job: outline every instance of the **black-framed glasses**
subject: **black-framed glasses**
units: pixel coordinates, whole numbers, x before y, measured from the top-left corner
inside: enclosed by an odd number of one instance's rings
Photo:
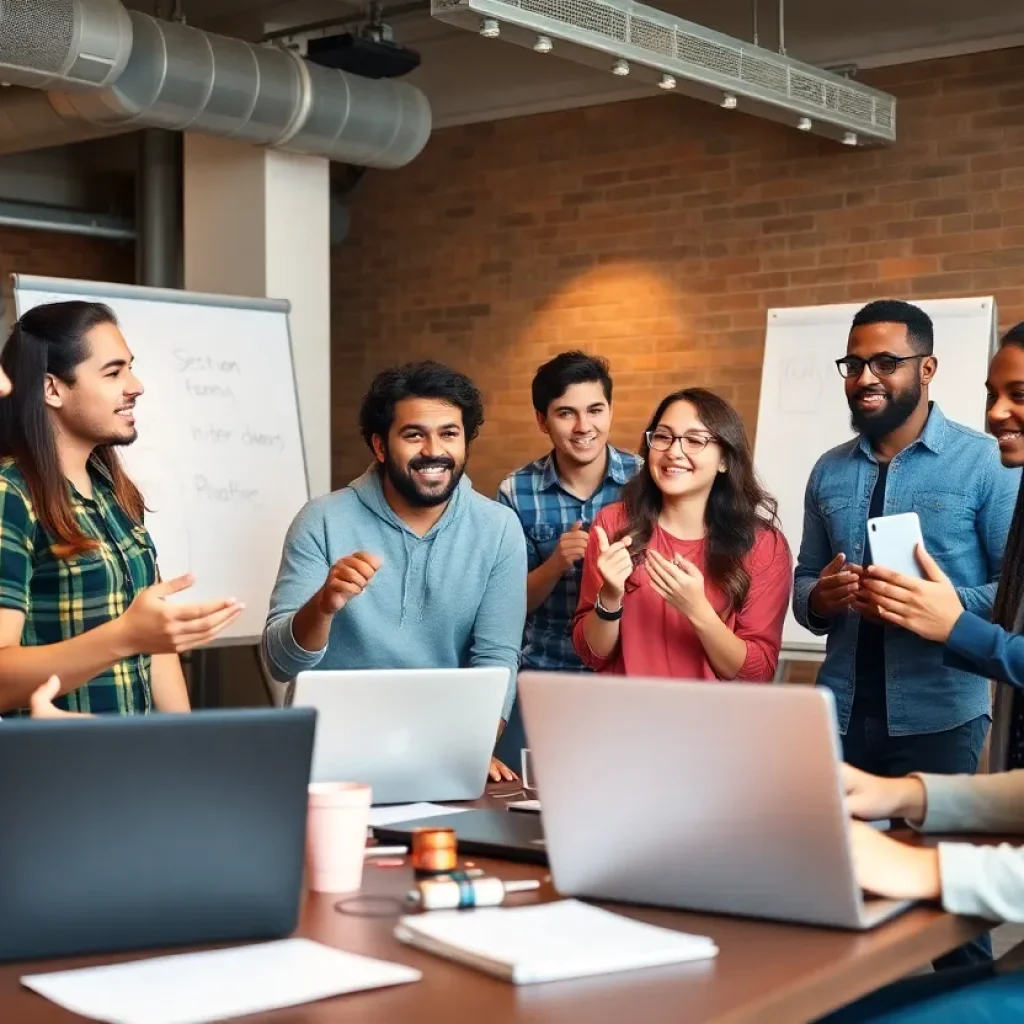
[[[889,377],[905,362],[910,360],[926,358],[925,354],[918,354],[902,357],[884,353],[873,356],[866,360],[853,356],[849,356],[836,360],[836,365],[842,377],[858,379],[863,373],[866,365],[875,377]]]
[[[706,448],[708,444],[715,440],[715,436],[709,433],[693,432],[682,435],[675,435],[663,428],[659,428],[645,433],[645,438],[650,449],[667,452],[678,442],[680,450],[683,454],[690,455],[698,454]]]

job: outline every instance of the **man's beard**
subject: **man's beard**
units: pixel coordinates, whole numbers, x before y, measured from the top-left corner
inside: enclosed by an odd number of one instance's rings
[[[138,430],[133,430],[132,434],[127,436],[123,435],[119,435],[108,439],[103,442],[104,445],[110,447],[118,447],[132,445],[138,438]]]
[[[401,467],[393,459],[391,454],[389,450],[385,453],[384,470],[390,482],[400,496],[412,506],[424,508],[435,507],[448,501],[461,480],[466,464],[456,465],[455,460],[448,456],[434,457],[421,456],[410,461],[407,467]],[[451,474],[449,483],[444,489],[425,491],[420,489],[412,475],[412,471],[425,469],[432,466],[441,466],[447,468]]]
[[[865,393],[881,393],[881,391],[870,388],[859,389],[850,401],[851,421],[853,429],[871,441],[877,441],[886,437],[904,425],[919,405],[922,391],[920,381],[916,381],[911,387],[892,394],[885,393],[886,402],[875,412],[867,412],[855,405],[856,400]]]

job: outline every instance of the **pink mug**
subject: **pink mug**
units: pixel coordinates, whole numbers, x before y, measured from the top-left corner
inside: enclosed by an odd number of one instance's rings
[[[307,866],[309,886],[313,892],[346,893],[358,891],[361,885],[371,802],[371,787],[365,783],[315,783],[310,785],[307,828]]]

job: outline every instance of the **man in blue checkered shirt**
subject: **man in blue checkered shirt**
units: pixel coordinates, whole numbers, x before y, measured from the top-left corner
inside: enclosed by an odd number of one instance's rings
[[[599,510],[620,499],[622,487],[638,469],[641,459],[607,443],[612,420],[612,381],[606,361],[576,350],[558,355],[538,369],[532,382],[532,398],[539,428],[551,439],[552,451],[508,475],[500,485],[497,500],[514,511],[522,523],[528,548],[527,617],[521,663],[525,669],[558,671],[586,671],[571,643],[570,624],[575,611],[589,527]],[[521,717],[517,704],[499,745],[517,766],[520,749],[524,744]]]

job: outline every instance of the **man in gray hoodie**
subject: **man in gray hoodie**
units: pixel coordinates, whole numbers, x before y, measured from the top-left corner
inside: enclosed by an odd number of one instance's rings
[[[484,420],[480,393],[466,376],[429,360],[382,372],[373,381],[360,410],[360,430],[376,461],[362,476],[340,490],[308,502],[289,529],[263,635],[263,652],[272,676],[283,683],[314,667],[324,670],[501,666],[510,669],[510,683],[496,737],[507,721],[515,694],[515,680],[526,607],[526,550],[522,530],[514,512],[475,492],[464,473],[468,448]],[[516,778],[496,759],[491,764],[491,779]]]

